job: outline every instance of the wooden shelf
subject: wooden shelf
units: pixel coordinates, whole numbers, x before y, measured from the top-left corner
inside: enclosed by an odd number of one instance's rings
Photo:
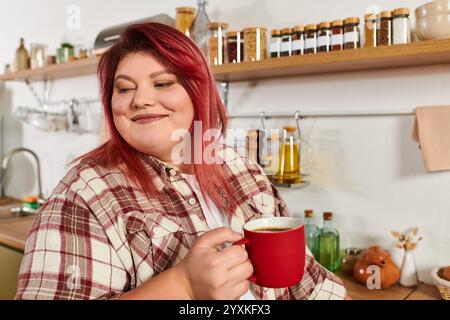
[[[385,46],[374,48],[365,48],[335,52],[323,53],[274,59],[268,59],[257,62],[246,62],[238,64],[227,64],[220,66],[213,66],[212,70],[217,81],[232,82],[284,77],[354,71],[383,69],[390,68],[409,67],[450,63],[450,39],[442,40],[425,41],[402,45]],[[0,75],[0,81],[46,80],[50,80],[95,74],[99,57],[94,57],[88,59],[76,61],[58,65],[53,65],[38,69]]]
[[[47,66],[39,69],[30,70],[26,70],[8,74],[0,75],[0,81],[19,81],[30,80],[34,81],[49,80],[53,80],[74,77],[95,74],[99,58],[97,57],[91,57],[93,58],[84,59],[66,63]]]
[[[355,50],[347,50],[336,52],[322,53],[299,56],[276,58],[268,59],[257,62],[246,62],[238,64],[228,64],[213,67],[213,72],[217,81],[230,82],[243,81],[294,76],[331,73],[404,67],[409,67],[450,63],[450,39],[442,40],[425,41],[402,45],[385,46],[374,48],[363,48]]]

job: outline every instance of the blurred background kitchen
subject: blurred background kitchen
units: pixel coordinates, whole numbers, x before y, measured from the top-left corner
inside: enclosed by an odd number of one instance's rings
[[[227,105],[230,113],[252,115],[245,118],[232,118],[231,127],[245,130],[262,129],[261,119],[257,115],[264,111],[263,125],[267,130],[294,127],[293,134],[297,135],[296,111],[300,112],[299,124],[305,151],[305,176],[297,183],[280,183],[279,189],[294,216],[303,217],[308,209],[307,217],[321,229],[323,212],[332,212],[332,226],[339,234],[339,268],[342,264],[342,257],[376,245],[389,252],[401,271],[406,249],[403,234],[420,241],[414,251],[413,273],[417,272],[419,282],[411,284],[415,289],[423,282],[433,285],[432,270],[450,264],[450,172],[443,170],[431,172],[425,168],[421,149],[411,136],[417,106],[450,105],[450,39],[425,48],[439,47],[441,63],[435,65],[425,56],[421,62],[413,62],[409,67],[401,67],[403,58],[391,62],[388,68],[355,71],[349,62],[349,72],[327,72],[316,66],[316,72],[289,77],[268,75],[265,79],[244,75],[245,81],[231,82],[226,86],[218,82],[218,89],[227,89]],[[0,50],[0,73],[16,75],[16,79],[0,78],[0,112],[2,116],[1,153],[3,158],[12,150],[20,147],[33,150],[40,159],[42,200],[48,197],[67,169],[72,160],[98,145],[101,126],[101,105],[98,101],[98,88],[92,54],[103,46],[96,37],[106,30],[105,36],[113,36],[116,29],[108,28],[159,15],[170,17],[167,23],[176,23],[177,7],[191,7],[196,11],[179,10],[178,15],[183,12],[195,16],[199,6],[196,0],[173,1],[134,0],[130,1],[44,0],[18,0],[0,4],[0,28],[2,35]],[[448,10],[441,17],[441,32],[417,36],[415,9],[427,2],[422,0],[299,1],[235,0],[223,1],[209,0],[205,8],[210,22],[222,22],[228,25],[214,24],[211,29],[227,27],[225,31],[241,31],[249,27],[267,28],[266,41],[267,59],[289,59],[270,56],[276,46],[277,33],[273,30],[355,17],[361,19],[347,21],[351,32],[359,32],[360,43],[354,39],[355,52],[365,45],[366,13],[406,8],[410,11],[401,11],[397,26],[407,22],[411,29],[406,31],[405,47],[423,40],[450,38],[444,31],[450,27],[450,6],[448,1],[439,1]],[[13,205],[22,209],[21,215],[28,221],[26,225],[16,219],[0,219],[0,272],[10,275],[8,282],[11,288],[21,257],[20,249],[31,220],[27,213],[39,199],[28,198],[28,204],[22,204],[24,196],[38,195],[39,186],[35,161],[32,155],[20,151],[10,157],[2,177],[3,196],[20,200]],[[28,55],[34,55],[34,67],[78,63],[74,69],[64,69],[65,75],[55,80],[30,79],[16,73],[23,48],[19,49],[21,37]],[[399,286],[401,294],[392,293],[383,298],[404,298],[414,291]],[[244,150],[246,139],[245,135],[237,144]],[[331,43],[315,42],[332,51]],[[342,38],[346,42],[344,20],[341,26]],[[217,68],[223,77],[230,70]],[[320,113],[344,116],[317,117]],[[323,31],[332,33],[331,26],[324,25]],[[326,64],[326,55],[331,53],[322,53],[322,65]],[[6,199],[3,204],[12,208],[13,204]],[[370,298],[369,293],[361,294],[360,298]],[[420,49],[416,51],[421,54],[429,49]],[[437,290],[429,295],[439,297]],[[359,288],[356,283],[351,282],[352,288]]]

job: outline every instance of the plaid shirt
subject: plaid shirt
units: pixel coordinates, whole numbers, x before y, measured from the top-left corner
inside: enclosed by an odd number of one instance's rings
[[[164,199],[149,198],[130,184],[120,170],[111,170],[89,162],[80,163],[72,168],[59,184],[43,206],[35,220],[29,235],[20,271],[16,299],[117,299],[121,294],[139,286],[152,277],[168,269],[183,259],[198,237],[209,229],[197,197],[190,186],[175,167],[171,167],[151,156],[141,156],[159,191],[164,194]],[[264,217],[289,215],[286,205],[259,166],[236,153],[234,149],[226,148],[224,154],[224,167],[228,180],[236,192],[236,199],[239,205],[233,215],[228,218],[233,231],[241,232],[244,224],[250,220]],[[308,250],[304,276],[300,284],[285,289],[270,289],[251,284],[251,290],[257,299],[343,299],[347,293],[341,281],[315,261]]]

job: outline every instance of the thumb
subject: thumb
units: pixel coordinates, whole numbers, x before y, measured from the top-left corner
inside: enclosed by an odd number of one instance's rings
[[[199,238],[198,242],[202,247],[215,248],[225,243],[230,243],[235,242],[242,239],[243,237],[242,235],[230,229],[231,228],[221,227],[223,228],[218,228],[210,231],[204,234]]]

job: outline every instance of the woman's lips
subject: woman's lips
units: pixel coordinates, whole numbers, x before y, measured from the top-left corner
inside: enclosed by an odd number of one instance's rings
[[[156,122],[165,118],[169,116],[166,115],[151,115],[147,116],[138,117],[132,121],[138,124],[147,124],[151,123]]]

